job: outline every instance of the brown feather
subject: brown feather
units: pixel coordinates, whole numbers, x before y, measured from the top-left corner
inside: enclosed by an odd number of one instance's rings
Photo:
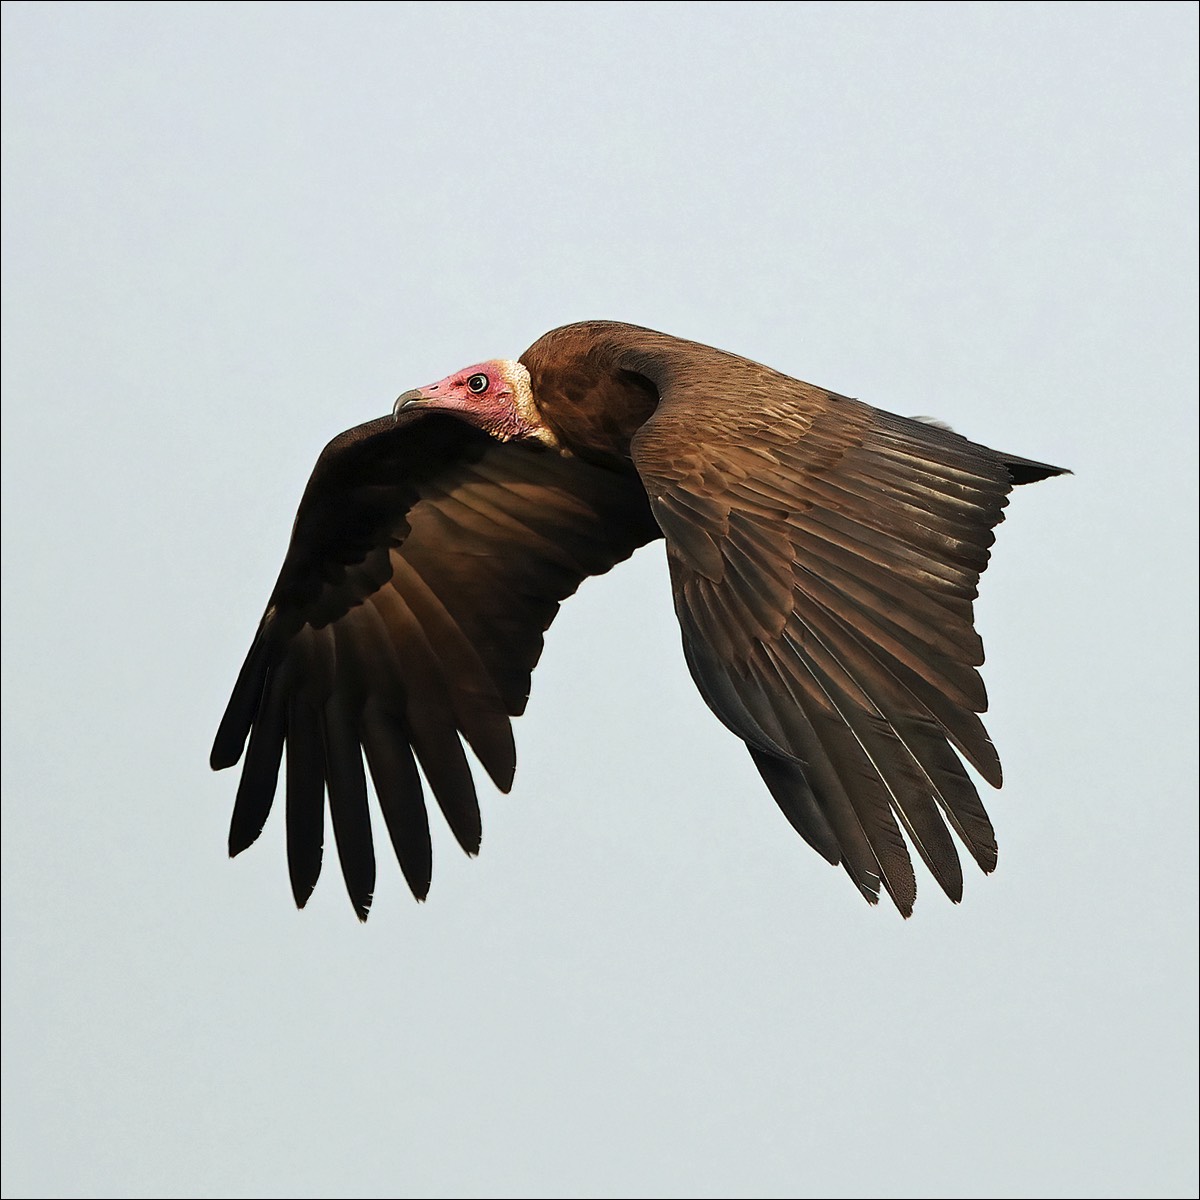
[[[516,760],[509,718],[523,711],[545,632],[563,600],[589,575],[605,571],[659,533],[643,490],[632,473],[523,444],[497,444],[462,421],[436,413],[409,413],[364,425],[333,440],[320,457],[302,501],[289,552],[213,746],[213,766],[235,763],[249,732],[250,742],[229,839],[232,854],[254,842],[269,812],[282,750],[287,743],[288,864],[297,904],[304,905],[320,873],[326,789],[342,871],[357,914],[365,920],[375,886],[375,862],[367,804],[363,749],[398,860],[415,896],[427,895],[431,870],[430,837],[415,756],[457,841],[471,855],[480,847],[481,821],[476,788],[460,738],[466,738],[499,788],[511,787]]]
[[[289,872],[297,904],[304,905],[321,871],[326,789],[343,876],[357,913],[365,920],[376,880],[365,780],[369,769],[397,858],[415,897],[426,897],[432,870],[430,831],[418,764],[454,835],[469,854],[479,849],[482,822],[464,739],[502,791],[511,786],[516,761],[510,718],[523,712],[545,633],[566,596],[652,539],[664,535],[687,664],[706,703],[745,743],[769,791],[795,829],[874,903],[883,887],[906,916],[917,895],[909,842],[953,901],[964,886],[952,828],[985,872],[997,862],[994,831],[959,753],[996,787],[1001,783],[1000,760],[977,714],[987,709],[972,605],[1012,486],[1063,472],[1047,464],[992,451],[937,425],[901,418],[710,347],[615,322],[585,322],[548,332],[522,355],[542,425],[531,442],[497,443],[460,415],[406,410],[339,435],[321,455],[302,499],[287,557],[217,733],[211,765],[225,768],[247,753],[229,835],[232,854],[254,842],[269,814],[285,749]]]

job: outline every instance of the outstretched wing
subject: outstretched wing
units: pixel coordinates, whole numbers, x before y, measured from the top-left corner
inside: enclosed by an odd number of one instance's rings
[[[766,784],[793,826],[830,862],[841,863],[868,900],[876,901],[881,883],[904,915],[911,913],[917,887],[902,828],[948,896],[961,899],[962,874],[948,822],[986,873],[996,865],[996,844],[990,820],[954,747],[995,787],[1002,781],[999,758],[977,714],[987,709],[979,672],[984,650],[973,625],[972,601],[1012,484],[1060,473],[1057,468],[1005,457],[939,427],[884,413],[729,355],[687,343],[678,352],[664,343],[621,360],[650,379],[660,391],[660,405],[633,441],[633,457],[664,533],[686,656],[699,690],[719,718],[745,741]]]
[[[287,857],[294,896],[303,907],[321,869],[326,791],[344,879],[359,918],[366,919],[376,879],[363,752],[403,874],[417,898],[426,896],[431,876],[430,834],[418,763],[460,845],[469,853],[478,852],[481,828],[475,788],[460,737],[465,738],[500,790],[511,787],[516,758],[509,717],[522,713],[545,634],[560,605],[586,577],[606,571],[659,533],[637,477],[569,458],[535,445],[496,442],[465,423],[444,414],[413,412],[372,422],[342,434],[323,451],[303,496],[286,559],[217,733],[210,760],[214,769],[232,766],[247,749],[230,830],[230,854],[238,854],[259,836],[271,808],[286,747]]]

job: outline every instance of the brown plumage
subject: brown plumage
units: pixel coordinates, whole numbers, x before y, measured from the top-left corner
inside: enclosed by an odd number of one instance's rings
[[[1061,473],[1063,469],[998,453],[938,426],[898,417],[709,347],[615,322],[563,326],[541,338],[516,362],[488,361],[400,397],[394,414],[341,434],[323,451],[301,501],[287,557],[216,736],[211,762],[219,770],[246,756],[231,825],[230,852],[237,855],[258,837],[272,805],[285,748],[288,860],[295,902],[305,904],[321,868],[326,793],[343,875],[357,914],[366,919],[376,870],[365,781],[369,770],[395,853],[415,897],[427,895],[432,857],[422,775],[459,843],[471,854],[480,848],[480,810],[461,739],[469,744],[498,788],[508,791],[516,768],[510,718],[523,712],[545,633],[563,599],[649,541],[664,536],[687,662],[704,700],[744,742],[767,787],[794,828],[874,903],[882,886],[907,916],[917,889],[905,837],[952,900],[962,897],[962,876],[951,827],[985,872],[996,866],[995,834],[959,754],[995,787],[1001,783],[999,758],[977,715],[986,709],[972,605],[1010,487]]]

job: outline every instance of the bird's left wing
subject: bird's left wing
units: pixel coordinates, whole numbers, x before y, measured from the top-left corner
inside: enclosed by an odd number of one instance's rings
[[[475,789],[459,735],[471,746],[498,787],[508,790],[516,764],[509,718],[525,709],[532,671],[559,605],[588,576],[606,571],[659,533],[637,479],[532,444],[498,443],[454,416],[415,412],[370,422],[336,438],[321,455],[302,499],[286,559],[216,736],[210,761],[215,770],[233,765],[247,750],[230,831],[230,853],[237,854],[258,838],[272,805],[285,748],[288,861],[295,901],[303,906],[316,883],[322,860],[326,790],[342,870],[355,910],[365,920],[374,888],[375,870],[363,753],[403,872],[418,899],[427,893],[431,872],[430,838],[418,762],[459,843],[471,854],[480,846],[480,818]]]
[[[743,739],[771,792],[794,827],[831,862],[841,862],[868,900],[877,898],[880,882],[907,916],[915,899],[915,879],[901,827],[950,897],[959,899],[963,880],[948,821],[986,872],[996,862],[996,844],[988,816],[953,746],[998,787],[1000,762],[977,714],[987,708],[971,603],[1012,483],[1059,473],[1057,468],[1005,457],[942,428],[893,416],[718,351],[656,336],[649,349],[629,352],[620,362],[650,380],[662,396],[658,408],[633,440],[633,456],[665,538],[688,665],[707,703]]]

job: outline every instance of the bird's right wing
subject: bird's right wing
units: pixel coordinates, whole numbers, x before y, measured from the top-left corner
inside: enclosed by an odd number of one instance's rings
[[[881,882],[903,914],[911,913],[917,887],[902,828],[951,899],[961,898],[962,876],[948,821],[985,872],[997,862],[993,828],[954,746],[994,787],[1001,783],[1000,761],[977,714],[986,710],[981,642],[973,626],[973,600],[1013,478],[1002,456],[940,427],[896,417],[714,350],[698,360],[698,348],[684,355],[633,355],[629,361],[660,389],[660,405],[633,441],[633,456],[664,534],[687,662],[705,700],[724,723],[744,739],[768,787],[793,826],[829,861],[841,863],[867,899],[876,900]]]
[[[271,809],[285,746],[288,862],[295,899],[303,906],[316,882],[322,860],[325,791],[348,893],[363,920],[374,888],[375,868],[363,762],[365,756],[401,867],[416,897],[423,898],[430,884],[430,837],[417,762],[463,849],[473,854],[479,847],[481,815],[460,736],[470,744],[497,785],[507,791],[516,765],[509,717],[523,712],[544,634],[562,602],[587,576],[605,571],[659,533],[638,479],[533,445],[497,442],[452,415],[413,412],[359,426],[331,442],[319,460],[302,500],[285,562],[217,733],[211,759],[214,769],[236,764],[250,736],[230,830],[230,852],[234,855],[256,840]]]

